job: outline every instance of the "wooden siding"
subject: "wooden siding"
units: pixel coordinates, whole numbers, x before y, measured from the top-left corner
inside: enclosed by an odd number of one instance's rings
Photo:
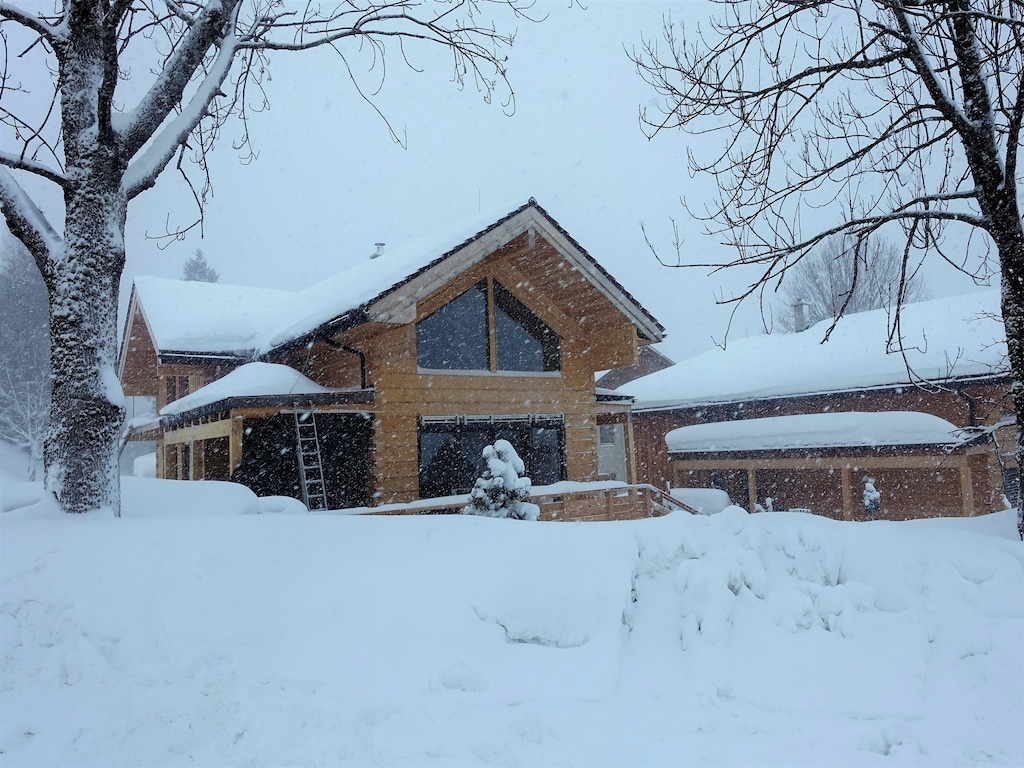
[[[674,476],[664,437],[673,429],[694,424],[810,413],[861,411],[882,412],[902,410],[931,413],[958,426],[987,426],[997,423],[1008,410],[1008,387],[990,383],[977,384],[965,383],[956,387],[925,389],[911,386],[843,393],[837,393],[689,407],[667,410],[634,412],[633,421],[639,481],[663,488],[670,482],[675,484],[680,481]],[[1017,467],[1012,452],[1014,427],[998,430],[996,438],[1000,445],[999,454],[991,445],[972,460],[972,483],[985,486],[974,492],[975,507],[979,512],[1001,510],[1002,461],[1009,467]]]
[[[334,347],[321,340],[310,347],[292,351],[283,358],[274,361],[291,367],[313,381],[325,387],[338,388],[357,387],[361,386],[361,362],[358,354]]]
[[[597,411],[593,375],[598,370],[636,362],[638,340],[635,328],[597,291],[583,288],[590,284],[575,270],[558,270],[557,263],[566,264],[541,237],[532,260],[523,255],[530,248],[525,234],[458,276],[434,293],[416,302],[416,320],[422,319],[488,276],[499,281],[561,337],[561,369],[558,373],[516,374],[481,372],[421,372],[416,365],[415,324],[378,325],[378,332],[370,336],[363,327],[338,339],[365,353],[368,383],[375,389],[375,421],[371,460],[374,503],[408,502],[418,497],[418,430],[420,416],[559,415],[564,419],[567,478],[575,480],[594,480],[597,475]],[[534,285],[526,275],[527,268],[531,274],[546,274],[549,269],[560,273],[545,283],[551,293]],[[564,302],[569,303],[573,312],[565,312]]]
[[[123,363],[120,375],[123,390],[126,396],[155,396],[160,383],[156,349],[148,327],[137,304],[133,301],[133,310],[126,327],[126,336]]]
[[[799,455],[792,451],[681,455],[672,459],[673,485],[677,487],[718,487],[726,491],[734,503],[754,511],[757,504],[768,508],[767,499],[771,497],[775,509],[807,508],[814,513],[836,519],[855,520],[870,519],[864,512],[862,498],[865,483],[870,479],[881,494],[882,505],[876,519],[900,520],[926,516],[970,516],[1000,509],[1000,485],[993,486],[988,468],[988,449],[977,446],[951,455],[940,449],[925,447],[911,448],[843,451],[839,449],[822,450]]]

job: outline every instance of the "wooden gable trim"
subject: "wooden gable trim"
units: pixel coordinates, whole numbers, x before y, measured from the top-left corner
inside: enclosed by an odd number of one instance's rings
[[[665,329],[587,252],[572,237],[546,214],[538,218],[537,224],[544,237],[574,264],[615,307],[637,327],[640,337],[650,342],[662,342]]]
[[[118,359],[118,366],[117,371],[119,380],[123,379],[124,371],[129,351],[129,344],[136,311],[139,307],[137,290],[133,283],[130,295],[129,305],[126,317],[125,322]],[[147,323],[147,332],[152,342],[153,338]],[[154,343],[153,341],[155,351],[155,340]]]
[[[139,370],[151,369],[153,379],[158,377],[161,362],[155,340],[138,296],[133,286],[118,356],[117,369],[118,380],[124,384],[134,357],[153,355],[151,360],[143,360],[141,364],[135,365]],[[132,341],[135,336],[143,337],[149,348],[144,352],[132,352]],[[138,377],[132,376],[129,381],[139,381]],[[141,328],[136,325],[141,323]]]
[[[516,284],[530,284],[528,279],[506,263],[496,262],[482,262],[445,284],[440,290],[416,303],[416,323],[432,314],[481,281],[490,278],[497,281],[535,315],[544,322],[563,339],[568,338],[578,331],[578,324],[561,311],[554,302],[539,290],[532,287],[527,291],[516,288]],[[489,306],[493,304],[493,298],[489,296]]]
[[[555,250],[582,274],[611,304],[637,327],[641,337],[647,341],[661,341],[665,329],[563,229],[532,198],[529,203],[469,242],[432,263],[400,285],[371,303],[367,309],[371,319],[383,322],[409,322],[409,307],[421,298],[426,298],[441,291],[454,275],[466,272],[492,254],[521,235],[527,234],[533,239],[540,233]]]
[[[461,244],[448,251],[362,305],[351,309],[306,333],[277,345],[265,352],[260,359],[269,360],[309,343],[326,337],[337,336],[367,322],[405,324],[415,321],[417,301],[438,292],[455,277],[465,272],[520,235],[527,233],[532,240],[540,232],[554,249],[611,302],[612,306],[637,328],[642,341],[654,342],[663,340],[664,328],[615,279],[532,198],[528,202]]]

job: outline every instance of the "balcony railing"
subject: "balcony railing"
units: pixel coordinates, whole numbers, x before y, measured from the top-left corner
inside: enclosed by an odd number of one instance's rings
[[[698,515],[696,510],[651,485],[637,484],[590,490],[581,490],[533,495],[530,500],[540,507],[539,520],[568,522],[629,520],[663,516],[676,509]],[[468,501],[467,497],[450,497],[433,504],[428,500],[418,501],[407,506],[392,504],[378,510],[366,510],[369,515],[396,515],[439,514],[460,512]]]

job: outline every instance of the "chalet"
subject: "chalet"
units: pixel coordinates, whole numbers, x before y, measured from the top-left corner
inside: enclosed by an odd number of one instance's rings
[[[859,519],[867,515],[862,498],[868,483],[881,494],[880,516],[896,519],[924,514],[970,515],[1003,509],[1004,495],[1015,502],[1019,485],[1013,451],[1016,432],[998,291],[984,292],[908,305],[902,312],[903,353],[885,347],[891,317],[881,310],[844,317],[823,344],[828,322],[798,333],[763,335],[729,341],[726,349],[716,349],[623,386],[620,391],[635,397],[632,420],[639,479],[663,487],[715,487],[727,491],[734,502],[750,508],[798,508],[837,518]],[[928,429],[904,429],[924,423]]]
[[[481,448],[498,437],[510,440],[520,453],[536,486],[563,480],[635,479],[628,397],[595,387],[595,372],[636,365],[639,348],[661,340],[665,329],[533,199],[507,214],[478,223],[438,242],[368,259],[344,273],[298,292],[139,277],[133,286],[119,362],[119,375],[126,395],[155,397],[159,421],[136,429],[135,436],[155,440],[158,477],[184,479],[233,479],[264,495],[291,495],[321,509],[403,502],[466,492],[479,472]]]

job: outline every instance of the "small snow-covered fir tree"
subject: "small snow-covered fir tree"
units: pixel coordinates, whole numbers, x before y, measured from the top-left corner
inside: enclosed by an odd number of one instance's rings
[[[214,283],[218,282],[219,278],[219,273],[209,265],[202,250],[196,249],[193,256],[186,261],[183,268],[183,280],[188,281],[200,281]]]
[[[873,478],[868,478],[865,483],[863,494],[863,502],[865,513],[869,518],[874,518],[878,514],[880,507],[881,494],[875,487]]]
[[[475,482],[470,501],[463,513],[502,518],[537,520],[539,507],[529,502],[530,493],[532,484],[530,478],[524,475],[525,465],[511,444],[507,440],[500,439],[484,448],[482,454],[486,466],[483,473]]]

